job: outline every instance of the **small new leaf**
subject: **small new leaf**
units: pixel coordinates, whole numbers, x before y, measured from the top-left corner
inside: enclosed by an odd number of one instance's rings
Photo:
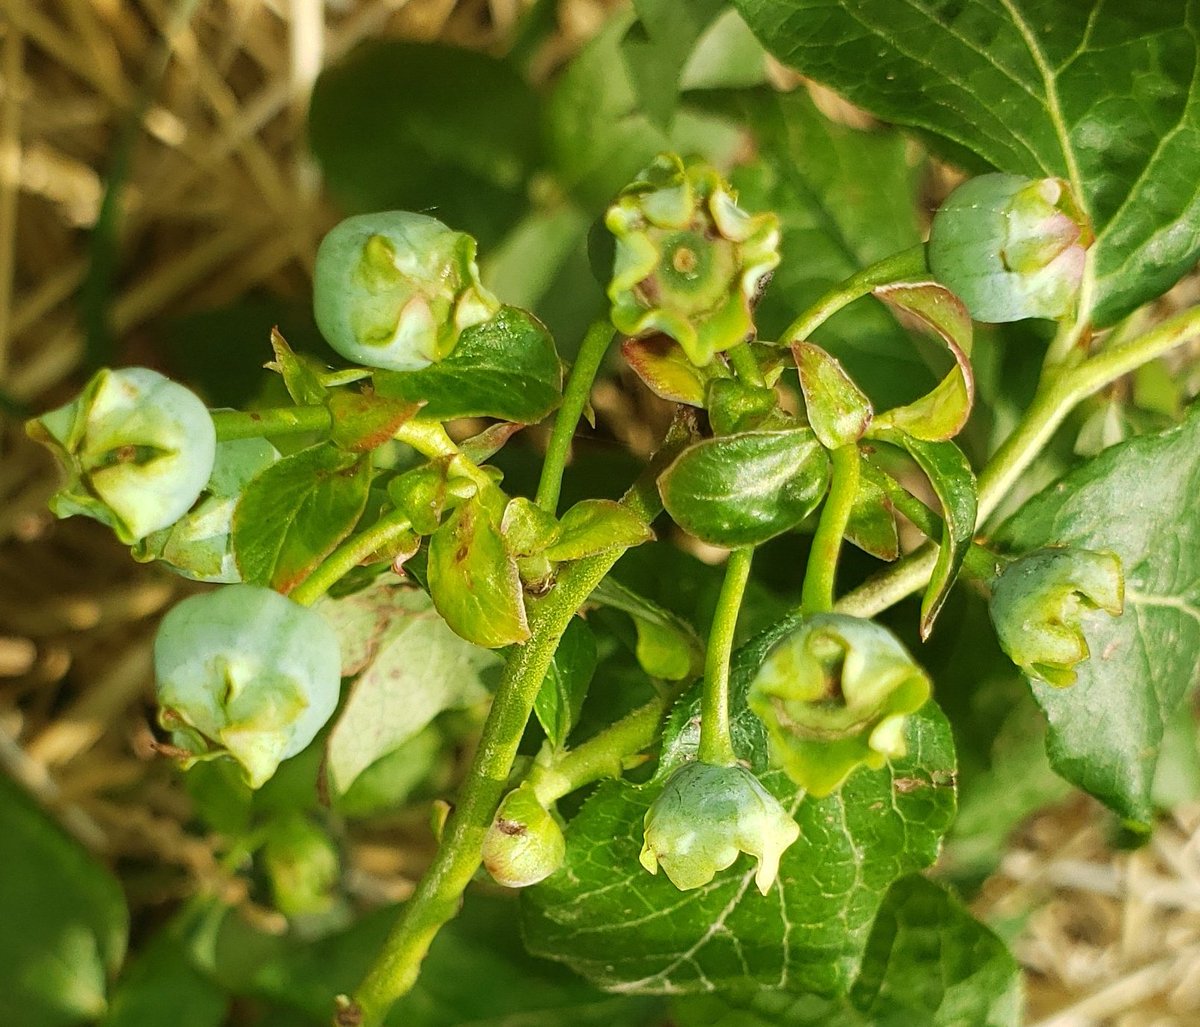
[[[614,549],[627,549],[653,539],[654,535],[646,521],[627,506],[610,500],[588,499],[579,502],[564,513],[560,521],[557,539],[545,549],[545,557],[556,562],[576,560]]]
[[[798,342],[792,345],[810,425],[824,447],[831,450],[858,441],[871,425],[873,411],[870,401],[845,371],[840,362],[820,347],[808,342]]]

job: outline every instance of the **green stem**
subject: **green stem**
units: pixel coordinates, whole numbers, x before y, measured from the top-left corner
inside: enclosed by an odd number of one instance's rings
[[[287,407],[245,412],[221,410],[213,411],[212,416],[218,441],[312,433],[328,433],[332,426],[332,417],[327,407],[321,405]]]
[[[825,294],[795,320],[781,336],[781,342],[786,345],[805,340],[827,319],[853,301],[871,292],[878,286],[908,279],[923,278],[928,276],[924,245],[922,244],[887,257],[845,280]]]
[[[612,325],[606,320],[595,322],[588,330],[570,372],[548,445],[536,496],[537,505],[552,514],[556,513],[560,496],[563,473],[578,423],[587,405],[594,380],[614,335]]]
[[[765,386],[765,379],[749,345],[745,343],[741,343],[726,350],[726,357],[740,379],[746,384],[758,386]]]
[[[860,461],[857,443],[847,443],[831,451],[832,475],[829,494],[822,510],[814,537],[802,588],[801,609],[808,614],[830,611],[833,607],[836,572],[843,537],[849,520],[859,483]]]
[[[753,553],[752,547],[732,550],[728,559],[723,583],[710,631],[706,654],[698,757],[701,761],[719,766],[731,766],[737,763],[730,732],[729,687],[729,664],[736,626],[743,596],[749,577]]]
[[[334,1023],[341,1027],[380,1027],[392,1004],[413,986],[428,948],[440,928],[458,912],[463,891],[480,865],[482,843],[505,788],[535,699],[562,636],[572,617],[623,552],[615,550],[571,563],[560,576],[553,590],[533,607],[529,617],[531,638],[511,650],[469,771],[445,828],[437,853],[352,1000],[342,1001]],[[658,474],[690,438],[688,426],[681,421],[669,432],[661,451],[623,501],[648,521],[661,509],[655,482]]]
[[[627,758],[648,748],[657,738],[663,717],[685,686],[686,682],[650,701],[572,750],[562,754],[551,762],[535,766],[528,779],[539,801],[546,806],[590,783],[605,777],[618,777],[624,771]]]
[[[1032,402],[1015,429],[979,476],[979,525],[995,510],[1072,410],[1079,402],[1139,367],[1200,335],[1200,307],[1187,310],[1132,340],[1101,352],[1070,370],[1048,369]],[[850,593],[836,605],[839,611],[865,617],[873,616],[926,586],[937,556],[933,546],[923,548]]]
[[[397,510],[383,516],[375,524],[345,541],[328,557],[299,585],[288,595],[292,600],[302,605],[310,605],[320,598],[344,576],[367,560],[372,554],[386,547],[411,529],[411,524],[405,513]]]

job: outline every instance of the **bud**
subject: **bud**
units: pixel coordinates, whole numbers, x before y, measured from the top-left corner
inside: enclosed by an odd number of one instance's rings
[[[1014,175],[990,174],[968,180],[949,196],[933,219],[928,247],[929,265],[936,277],[962,299],[974,319],[985,322],[1006,322],[1034,317],[1056,319],[1071,313],[1082,280],[1087,249],[1095,238],[1087,219],[1066,182],[1055,177],[1036,180]]]
[[[773,758],[796,783],[818,798],[834,792],[860,763],[877,770],[888,759],[905,755],[904,725],[907,716],[921,708],[930,697],[931,682],[892,633],[871,621],[838,614],[822,614],[807,619],[772,649],[750,685],[747,702],[767,727]]]
[[[453,350],[463,329],[490,319],[499,309],[499,301],[479,283],[475,239],[423,214],[395,211],[349,217],[327,234],[318,249],[314,282],[314,311],[318,327],[333,349],[348,359],[372,367],[403,371],[419,369],[444,358]]]
[[[674,154],[662,154],[627,187],[606,214],[605,224],[616,239],[615,269],[608,287],[613,325],[631,338],[662,333],[676,340],[693,363],[704,367],[716,353],[745,341],[753,332],[752,308],[769,274],[779,264],[779,221],[773,213],[750,215],[737,206],[735,195],[713,167],[697,160],[685,163]]]
[[[199,502],[185,515],[169,527],[153,533],[135,544],[132,551],[134,558],[142,562],[156,560],[182,576],[194,580],[217,583],[235,583],[241,580],[233,553],[231,537],[233,514],[242,490],[259,473],[279,459],[280,453],[265,439],[248,438],[219,442],[216,448],[216,458],[212,473]]]
[[[338,852],[327,833],[300,812],[293,812],[272,823],[262,851],[263,864],[269,879],[276,908],[289,918],[322,913],[333,904],[333,889],[338,880],[340,871]]]
[[[990,611],[1002,648],[1025,673],[1059,687],[1070,686],[1076,679],[1075,665],[1090,656],[1082,625],[1086,613],[1098,609],[1117,617],[1123,610],[1124,587],[1121,561],[1114,553],[1065,548],[1049,548],[1033,552],[1009,564],[994,585]]]
[[[271,777],[280,763],[304,749],[333,714],[339,697],[341,660],[336,634],[321,615],[267,588],[237,583],[181,601],[163,619],[153,646],[161,727],[172,732],[174,743],[194,755],[192,761],[228,755],[237,761],[249,786],[257,789]]]
[[[750,771],[740,766],[722,767],[700,762],[688,762],[674,772],[644,818],[644,845],[639,858],[644,868],[655,875],[660,865],[673,884],[681,890],[690,890],[708,884],[716,874],[732,865],[741,851],[758,859],[755,881],[760,892],[765,895],[777,876],[782,853],[799,837],[799,826]]]
[[[216,436],[212,419],[203,402],[188,389],[145,367],[119,370],[103,369],[96,373],[73,402],[27,423],[28,435],[52,449],[67,473],[68,481],[50,500],[49,507],[59,518],[82,514],[107,524],[125,544],[132,544],[153,532],[168,527],[192,507],[207,482],[214,463]]]
[[[509,888],[523,888],[540,882],[562,866],[565,856],[565,839],[561,829],[551,813],[539,802],[532,787],[525,783],[506,796],[485,836],[482,848],[483,864],[496,883]]]

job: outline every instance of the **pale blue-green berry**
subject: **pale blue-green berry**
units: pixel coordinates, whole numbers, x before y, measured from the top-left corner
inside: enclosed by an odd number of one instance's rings
[[[232,549],[232,519],[241,492],[254,477],[281,457],[277,449],[264,438],[247,438],[218,442],[213,470],[200,500],[191,510],[169,527],[151,534],[134,545],[132,551],[135,559],[144,562],[156,560],[182,576],[194,580],[215,583],[235,583],[241,580]]]
[[[495,882],[509,888],[523,888],[540,882],[562,866],[565,856],[565,838],[559,825],[552,815],[538,800],[531,785],[523,784],[507,795],[501,804],[486,834],[482,847],[482,863]]]
[[[499,309],[499,301],[479,283],[475,239],[423,214],[395,211],[360,215],[345,219],[327,234],[318,249],[314,282],[314,310],[317,324],[331,347],[347,359],[371,367],[402,371],[418,370],[449,355],[463,330],[492,318]]]
[[[760,892],[765,895],[777,877],[782,854],[799,836],[800,830],[795,821],[749,770],[739,766],[718,766],[701,762],[687,762],[673,773],[644,817],[644,844],[640,856],[641,865],[653,875],[660,867],[679,890],[690,890],[708,884],[718,872],[730,867],[742,851],[758,859],[755,881]]]
[[[67,474],[67,481],[48,503],[59,518],[80,514],[108,524],[122,541],[129,545],[175,522],[193,506],[207,483],[215,461],[216,435],[212,418],[203,402],[191,391],[148,368],[98,370],[75,400],[28,423],[27,433],[53,450]]]
[[[906,754],[905,721],[927,702],[932,688],[928,677],[892,633],[871,621],[840,614],[823,614],[810,617],[773,647],[751,683],[746,701],[767,727],[772,759],[799,785],[818,797],[833,793],[859,764],[878,770],[889,759]]]
[[[927,252],[930,267],[936,277],[961,298],[974,319],[985,322],[1006,322],[1029,318],[1063,318],[1072,312],[1083,277],[1087,250],[1094,238],[1089,222],[1066,182],[1058,178],[1033,179],[1007,174],[989,174],[970,179],[951,193],[933,218]]]
[[[268,780],[281,762],[304,749],[333,714],[339,695],[341,658],[336,634],[320,614],[264,587],[236,583],[182,601],[165,616],[153,645],[160,726],[172,732],[174,743],[194,755],[192,761],[227,755],[237,761],[249,786],[256,789]]]
[[[1075,665],[1090,657],[1084,630],[1085,619],[1101,610],[1110,617],[1122,614],[1124,585],[1121,561],[1114,553],[1063,547],[1037,550],[1009,563],[993,586],[990,612],[1002,648],[1025,673],[1060,688],[1073,684],[1076,678]]]
[[[714,354],[746,341],[754,331],[753,308],[768,277],[779,262],[780,227],[777,216],[771,213],[748,214],[737,205],[735,194],[711,165],[662,153],[627,186],[606,214],[605,225],[616,239],[615,266],[608,288],[613,326],[631,338],[661,333],[676,340],[694,365],[708,365]]]

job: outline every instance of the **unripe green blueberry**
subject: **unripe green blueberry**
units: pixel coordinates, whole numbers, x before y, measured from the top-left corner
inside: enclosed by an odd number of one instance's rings
[[[933,219],[928,247],[929,266],[937,278],[961,298],[974,319],[985,322],[1006,322],[1029,318],[1062,318],[1072,311],[1083,277],[1087,250],[1094,238],[1089,223],[1066,182],[1058,178],[1033,179],[1007,174],[991,174],[970,179],[950,194]]]
[[[270,824],[262,853],[263,863],[269,879],[276,908],[290,918],[322,913],[331,906],[334,898],[332,891],[339,878],[340,868],[338,852],[328,834],[304,814],[295,811]]]
[[[1084,618],[1097,610],[1116,617],[1123,610],[1124,586],[1121,560],[1113,553],[1062,547],[1037,550],[1022,557],[1007,566],[995,584],[989,610],[1002,648],[1025,673],[1060,688],[1073,684],[1076,678],[1075,665],[1089,657],[1089,649],[1083,630]]]
[[[700,161],[685,162],[673,154],[663,154],[639,174],[608,210],[604,223],[616,239],[615,267],[608,288],[613,326],[632,338],[662,333],[676,340],[695,365],[708,365],[714,354],[745,341],[753,332],[753,306],[769,274],[779,264],[779,220],[773,213],[747,214],[737,204],[735,195],[713,167]]]
[[[190,509],[203,490],[215,463],[216,434],[212,419],[203,402],[188,389],[147,368],[128,368],[119,370],[103,369],[95,374],[75,400],[27,424],[28,434],[53,450],[68,475],[67,483],[50,499],[50,508],[59,518],[82,514],[107,524],[128,545],[174,523]]]
[[[269,589],[245,584],[235,584],[183,600],[164,617],[153,646],[160,725],[173,733],[173,742],[200,759],[228,755],[237,761],[249,786],[258,788],[269,779],[281,762],[304,749],[333,714],[339,695],[341,658],[336,634],[320,614]]]
[[[403,371],[420,369],[449,355],[464,328],[489,320],[499,310],[499,302],[479,283],[475,239],[423,214],[395,211],[353,216],[341,222],[325,236],[318,250],[314,283],[314,313],[320,330],[333,349],[351,361],[372,367]]]
[[[833,793],[858,765],[879,769],[888,759],[906,754],[904,731],[906,717],[921,708],[930,697],[931,683],[894,634],[870,621],[840,614],[821,614],[806,619],[801,626],[774,646],[751,683],[746,701],[766,726],[773,760],[797,783],[818,798]]]
[[[777,876],[782,853],[799,837],[800,827],[750,771],[740,766],[720,766],[699,762],[687,762],[673,773],[644,817],[644,843],[639,862],[653,875],[660,866],[679,890],[690,890],[708,884],[718,872],[730,867],[742,851],[758,859],[755,881],[760,892],[765,895]]]
[[[234,556],[231,536],[233,515],[242,490],[260,472],[280,458],[279,452],[265,439],[248,438],[218,442],[213,470],[199,502],[186,514],[167,528],[154,532],[134,545],[132,551],[135,559],[144,562],[156,560],[182,576],[194,580],[216,583],[235,583],[241,580]]]
[[[523,784],[506,796],[486,834],[482,847],[482,861],[489,874],[497,883],[509,888],[523,888],[540,882],[562,866],[565,856],[565,837],[553,815],[539,802],[531,786]]]

